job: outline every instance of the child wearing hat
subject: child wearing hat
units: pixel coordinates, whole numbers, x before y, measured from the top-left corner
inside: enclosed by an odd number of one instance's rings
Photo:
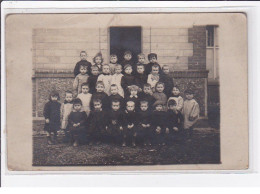
[[[184,129],[188,137],[188,138],[192,137],[193,132],[193,128],[196,123],[198,120],[200,112],[199,105],[194,98],[194,91],[190,89],[188,89],[185,91],[185,95],[186,99],[184,102],[183,109],[182,114],[183,112],[184,122]]]

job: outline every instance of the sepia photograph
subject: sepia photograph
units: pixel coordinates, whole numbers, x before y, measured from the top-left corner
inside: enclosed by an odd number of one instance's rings
[[[11,85],[15,85],[20,79],[10,79],[15,72],[11,55],[19,48],[24,54],[20,63],[29,63],[25,69],[21,70],[21,76],[31,79],[23,83],[29,96],[26,109],[19,113],[27,115],[23,117],[28,126],[19,140],[26,142],[25,156],[21,153],[22,160],[27,156],[24,162],[18,162],[18,156],[9,156],[11,169],[39,170],[50,167],[69,167],[73,170],[80,166],[135,166],[168,166],[207,165],[216,165],[229,164],[224,168],[248,168],[248,156],[247,143],[248,139],[247,116],[238,123],[240,127],[226,127],[226,123],[233,125],[227,119],[233,120],[234,103],[240,103],[243,95],[237,101],[228,99],[238,86],[246,88],[247,77],[243,74],[235,86],[235,79],[247,68],[246,47],[237,46],[238,51],[225,52],[229,46],[224,43],[225,38],[236,39],[236,44],[246,45],[246,17],[241,13],[167,13],[163,14],[157,13],[124,14],[118,13],[92,14],[19,14],[9,15],[6,19],[7,37],[6,42],[7,64],[7,74],[9,78],[7,85],[7,97],[9,104],[10,115],[13,110],[10,105],[11,99],[15,98]],[[8,149],[10,155],[20,147],[15,143],[19,136],[9,124]],[[231,77],[226,74],[235,68],[228,61],[230,55],[241,56],[244,66],[240,65]],[[238,152],[230,152],[234,147],[229,145],[232,141],[227,138],[236,138],[245,147]],[[225,158],[232,160],[232,153],[240,156],[233,158],[237,161],[229,162]],[[229,82],[234,85],[228,91],[225,85]],[[242,112],[246,114],[246,106],[241,106]],[[16,33],[20,34],[15,40],[11,39]],[[243,131],[238,135],[231,130]],[[225,150],[223,146],[230,147]]]

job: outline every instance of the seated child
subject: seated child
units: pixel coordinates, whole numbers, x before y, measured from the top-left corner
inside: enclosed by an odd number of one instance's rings
[[[188,138],[191,138],[193,133],[193,128],[196,123],[198,120],[200,112],[199,105],[194,98],[194,93],[191,89],[187,89],[185,92],[186,99],[184,102],[183,107],[183,111],[182,111],[184,119],[184,128],[186,135],[187,133]]]
[[[72,146],[77,146],[85,141],[84,134],[84,133],[86,129],[86,121],[87,117],[86,112],[82,110],[82,103],[80,99],[76,98],[73,102],[73,109],[68,118],[68,128],[70,132],[71,142],[74,145]]]
[[[88,118],[89,124],[89,133],[91,141],[90,144],[91,144],[94,142],[96,142],[96,144],[100,144],[103,139],[105,138],[103,138],[106,133],[105,134],[107,123],[107,118],[106,113],[102,108],[102,101],[99,99],[95,99],[93,100],[94,110],[90,112],[90,114]]]
[[[94,56],[93,61],[94,64],[93,65],[97,66],[100,74],[102,73],[103,60],[102,53],[100,52],[98,53]]]
[[[111,107],[112,103],[112,102],[116,100],[120,102],[120,109],[122,110],[124,107],[124,98],[118,94],[118,89],[117,85],[113,84],[112,83],[110,90],[112,91],[110,92],[111,94],[108,98],[109,103],[109,107]]]
[[[124,58],[121,64],[125,71],[125,66],[128,65],[130,65],[132,67],[134,63],[133,64],[132,57],[132,53],[129,51],[125,51],[124,54]]]
[[[165,103],[161,101],[156,101],[154,104],[155,110],[152,114],[152,120],[151,125],[152,123],[153,137],[153,141],[152,139],[153,144],[164,145],[165,145],[165,132],[167,125],[167,114],[163,109],[163,108],[165,105]]]
[[[75,96],[77,96],[77,94],[81,93],[81,87],[82,83],[88,82],[88,79],[89,77],[87,73],[87,66],[83,65],[81,65],[80,68],[80,74],[78,74],[74,80],[73,84],[73,88],[75,92]]]
[[[159,80],[160,79],[159,70],[159,65],[156,64],[152,66],[152,72],[148,75],[147,82],[148,83],[150,84],[153,92],[155,91],[155,86]]]
[[[105,111],[106,110],[109,108],[108,96],[104,91],[104,83],[102,81],[98,81],[96,84],[96,93],[93,93],[92,96],[90,104],[91,110],[94,110],[94,107],[93,100],[100,99],[102,103],[102,107]]]
[[[128,87],[132,85],[136,85],[135,78],[132,74],[132,66],[128,64],[127,64],[123,67],[125,68],[125,72],[124,76],[123,76],[121,81],[121,85],[124,90],[124,95],[128,95],[129,94]]]
[[[152,110],[153,104],[154,104],[156,100],[153,96],[153,91],[152,93],[151,85],[149,84],[144,84],[143,91],[140,95],[140,100],[143,101],[147,101],[148,103],[148,109],[151,110]]]
[[[144,71],[145,71],[144,65],[142,64],[137,64],[137,72],[135,74],[136,81],[136,85],[141,88],[143,88],[144,84],[148,83],[147,82],[147,76]]]
[[[111,76],[112,75],[116,74],[115,73],[116,64],[117,65],[118,65],[117,61],[118,61],[117,55],[113,54],[111,54],[110,57],[110,63],[109,64]]]
[[[49,100],[45,105],[43,114],[45,118],[45,124],[44,129],[47,133],[48,144],[56,144],[57,136],[57,132],[60,128],[60,114],[61,104],[58,102],[59,98],[59,94],[57,91],[53,91],[50,93]]]
[[[77,98],[79,98],[80,99],[82,103],[82,107],[83,111],[85,111],[88,116],[90,112],[90,103],[92,96],[93,95],[89,93],[89,87],[88,83],[83,83],[82,86],[82,93],[78,94]]]
[[[108,64],[104,64],[102,68],[102,74],[98,76],[98,80],[96,81],[102,81],[104,84],[104,92],[108,95],[110,95],[110,88],[112,80],[112,75],[110,75],[110,71],[109,66]]]
[[[162,68],[162,75],[161,73],[159,81],[164,83],[165,85],[165,93],[168,98],[171,94],[171,91],[174,85],[173,81],[173,77],[168,73],[170,73],[169,68],[169,66],[168,65],[164,65]]]
[[[97,66],[93,65],[91,68],[91,74],[88,79],[89,86],[90,90],[89,92],[92,94],[96,92],[96,83],[99,75],[99,71]]]
[[[117,100],[113,100],[111,103],[111,109],[108,113],[107,116],[108,122],[106,127],[107,133],[111,136],[112,142],[116,142],[121,143],[123,142],[119,142],[117,141],[122,141],[123,136],[122,138],[123,127],[122,123],[123,119],[123,113],[121,110],[120,103],[121,102]]]
[[[77,63],[75,66],[74,71],[74,76],[76,77],[80,72],[80,67],[81,65],[86,66],[88,71],[86,72],[90,72],[91,64],[88,60],[87,62],[87,55],[86,51],[81,51],[80,54],[80,59],[82,59],[78,62]]]
[[[119,96],[120,94],[123,98],[124,96],[124,91],[122,87],[121,82],[123,76],[122,71],[122,66],[119,64],[117,64],[115,68],[115,73],[116,74],[112,75],[112,79],[111,84],[113,84],[117,85],[118,89]]]
[[[129,138],[132,143],[132,146],[136,146],[135,140],[136,138],[136,132],[138,121],[138,116],[135,110],[135,103],[132,101],[128,101],[126,104],[126,109],[123,115],[123,141],[122,146],[124,147],[126,146],[126,142]]]
[[[155,101],[160,101],[164,103],[162,104],[166,105],[167,101],[167,97],[164,93],[164,83],[160,82],[159,81],[156,85],[155,89],[156,89],[155,93],[153,93],[153,97],[157,100]],[[166,107],[164,105],[163,109],[165,111],[166,111]]]
[[[65,99],[61,106],[61,129],[64,130],[65,135],[64,142],[68,142],[69,140],[69,131],[67,129],[68,121],[68,117],[71,112],[73,109],[73,93],[70,91],[66,91],[65,94]]]
[[[157,54],[153,53],[150,53],[148,56],[149,63],[146,65],[145,70],[146,75],[149,75],[150,74],[152,70],[152,66],[156,64],[157,65],[159,66],[159,73],[161,74],[162,71],[160,66],[157,62]]]
[[[126,96],[125,98],[125,102],[132,101],[135,103],[135,110],[138,110],[139,108],[139,100],[138,93],[140,90],[140,88],[139,87],[135,85],[132,85],[128,87],[129,89],[129,94],[130,92],[129,96]]]
[[[183,99],[180,95],[180,91],[178,86],[174,86],[172,89],[172,93],[169,98],[168,101],[169,103],[169,100],[175,100],[176,102],[176,107],[177,111],[180,111],[181,113],[183,106]]]
[[[183,121],[183,117],[181,113],[178,110],[177,112],[176,101],[172,99],[168,101],[167,121],[167,124],[166,133],[168,137],[168,139],[171,139],[170,135],[171,136],[176,133],[179,132],[180,132],[182,125]]]
[[[141,101],[140,104],[140,110],[138,115],[139,117],[139,122],[140,120],[138,127],[137,137],[140,137],[141,142],[143,142],[144,146],[149,145],[151,145],[152,132],[151,129],[151,112],[148,108],[148,101]]]

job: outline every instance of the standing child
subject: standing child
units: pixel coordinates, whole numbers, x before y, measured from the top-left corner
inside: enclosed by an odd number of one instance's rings
[[[82,93],[78,94],[77,98],[79,98],[80,99],[82,103],[82,107],[83,111],[85,111],[88,116],[90,112],[90,103],[92,96],[93,95],[89,93],[89,87],[88,83],[83,83],[81,87],[82,87]]]
[[[65,135],[64,142],[67,142],[69,139],[69,132],[67,127],[68,123],[68,117],[71,112],[73,108],[73,93],[70,91],[66,91],[65,94],[65,99],[61,106],[61,129],[64,130]]]
[[[93,61],[94,65],[96,65],[98,67],[99,73],[102,73],[103,60],[102,53],[100,52],[98,53],[94,56]]]
[[[165,85],[165,93],[168,98],[171,94],[172,89],[174,85],[173,80],[173,79],[170,75],[169,67],[168,65],[164,65],[162,68],[162,75],[161,73],[159,81],[164,83]]]
[[[140,87],[141,88],[143,88],[144,84],[148,83],[147,82],[147,76],[144,71],[145,71],[145,68],[143,64],[137,64],[137,71],[135,75],[136,81],[136,85]]]
[[[110,95],[110,88],[112,80],[112,75],[110,75],[110,69],[108,64],[104,64],[102,68],[102,74],[98,76],[98,80],[96,81],[102,81],[104,84],[104,92],[108,95]]]
[[[154,103],[155,110],[152,114],[152,120],[153,138],[153,144],[164,145],[165,145],[165,132],[167,125],[167,113],[163,110],[165,105],[165,103],[161,101],[158,101]]]
[[[57,136],[57,132],[60,128],[60,114],[61,104],[58,102],[59,98],[59,94],[57,91],[53,91],[50,93],[49,100],[45,105],[43,114],[45,118],[45,123],[44,130],[47,131],[48,144],[56,144]]]
[[[118,89],[117,85],[113,84],[112,84],[110,89],[111,93],[110,91],[111,95],[109,97],[108,95],[109,107],[111,107],[113,101],[115,101],[115,100],[120,102],[120,109],[122,110],[124,107],[124,98],[118,94]]]
[[[122,135],[123,130],[123,126],[122,124],[123,118],[123,114],[121,110],[122,110],[120,103],[121,102],[117,100],[113,100],[111,103],[111,109],[108,113],[107,115],[108,121],[106,128],[106,130],[111,138],[113,142],[114,142],[122,143],[123,133]]]
[[[135,110],[135,103],[132,101],[128,101],[126,104],[126,109],[123,115],[123,141],[122,146],[125,147],[126,145],[126,141],[129,139],[131,142],[133,147],[137,146],[136,145],[135,141],[136,139],[136,132],[138,121],[138,116]]]
[[[90,72],[91,64],[88,60],[87,62],[87,55],[86,51],[81,51],[80,54],[80,59],[82,59],[78,62],[77,63],[75,66],[74,71],[74,76],[76,77],[80,72],[80,66],[83,65],[87,67],[88,71],[89,72]]]
[[[122,96],[123,98],[124,96],[124,91],[121,84],[122,78],[123,77],[122,70],[122,66],[119,64],[117,64],[115,68],[115,73],[116,74],[112,75],[112,79],[111,84],[113,84],[117,85],[118,89],[118,94]]]
[[[90,126],[89,126],[91,142],[90,143],[91,145],[94,141],[95,142],[98,144],[100,144],[104,137],[107,124],[107,118],[106,113],[102,108],[102,101],[99,99],[94,99],[93,101],[94,109],[90,114],[88,118],[88,119]]]
[[[147,82],[148,83],[150,84],[153,92],[155,91],[155,86],[159,80],[160,79],[159,70],[159,65],[156,64],[152,66],[152,70],[150,74],[148,75]]]
[[[68,127],[70,131],[71,137],[71,143],[74,145],[72,146],[77,146],[85,141],[85,136],[86,124],[86,120],[87,116],[85,111],[82,110],[82,103],[80,99],[76,98],[73,102],[73,110],[70,114],[68,118]]]
[[[99,75],[99,71],[97,66],[93,65],[91,68],[91,74],[88,79],[89,87],[90,91],[88,91],[92,94],[96,92],[96,83]]]
[[[155,104],[157,101],[161,101],[165,106],[167,102],[167,97],[164,93],[164,83],[160,82],[159,81],[156,85],[156,91],[153,95],[156,100]],[[166,111],[166,106],[165,107],[164,105],[163,110]]]
[[[172,93],[168,100],[168,102],[171,100],[175,100],[176,102],[176,107],[177,111],[181,112],[183,107],[183,99],[180,95],[180,91],[178,86],[174,86],[172,89]]]
[[[181,113],[177,110],[177,105],[175,100],[172,99],[168,101],[167,121],[167,125],[166,134],[169,138],[167,139],[171,139],[174,134],[179,133],[181,132],[181,128],[183,121],[183,117]]]
[[[140,137],[140,139],[144,146],[149,145],[151,145],[152,132],[151,129],[151,112],[148,108],[148,101],[141,101],[140,104],[139,119],[139,125],[137,135],[137,137]]]
[[[194,93],[192,90],[188,89],[185,92],[186,99],[184,102],[183,108],[184,126],[185,133],[187,134],[188,138],[191,138],[193,133],[193,128],[197,121],[199,117],[200,112],[199,108],[199,104],[197,103],[195,99],[193,99],[194,95]]]
[[[87,66],[83,65],[81,65],[80,68],[80,74],[78,74],[74,80],[73,84],[73,88],[75,92],[75,96],[77,96],[77,94],[81,93],[81,87],[82,83],[83,83],[87,82],[89,77],[87,73]]]
[[[125,51],[124,54],[124,58],[121,64],[122,64],[122,66],[124,69],[125,71],[125,66],[127,65],[131,65],[131,67],[132,67],[134,63],[133,64],[132,57],[132,53],[129,51]]]
[[[112,75],[116,74],[115,73],[116,65],[118,65],[117,60],[118,62],[118,58],[117,55],[113,54],[111,54],[110,57],[110,63],[109,64],[111,76]]]
[[[97,99],[100,99],[102,103],[103,109],[106,110],[109,108],[108,96],[104,91],[104,83],[102,81],[98,81],[96,84],[96,92],[92,94],[91,103],[90,101],[91,110],[94,110],[94,106],[93,101]]]
[[[151,85],[149,84],[144,84],[143,91],[140,95],[140,100],[143,101],[147,101],[148,103],[148,108],[151,112],[154,102],[155,104],[156,99],[153,97],[153,93],[151,87]]]
[[[135,78],[132,74],[132,66],[129,64],[128,64],[124,66],[125,70],[125,74],[122,78],[121,83],[121,85],[124,90],[124,95],[128,95],[129,94],[128,87],[132,85],[135,85],[136,83]]]
[[[150,53],[148,56],[149,63],[146,65],[145,71],[148,76],[150,74],[152,70],[152,66],[154,65],[158,65],[159,67],[159,73],[163,72],[161,71],[161,67],[160,66],[157,62],[157,54],[153,53]]]

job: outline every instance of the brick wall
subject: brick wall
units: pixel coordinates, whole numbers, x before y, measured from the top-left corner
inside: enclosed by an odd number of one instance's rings
[[[188,31],[189,42],[192,43],[193,43],[193,55],[191,55],[188,59],[189,69],[206,69],[206,26],[193,26],[193,28],[190,28]]]
[[[193,56],[193,44],[188,42],[189,39],[188,34],[188,28],[143,28],[143,51],[147,57],[150,52],[157,53],[158,57],[158,61],[161,66],[166,64],[170,66],[171,70],[188,70],[188,57]]]

